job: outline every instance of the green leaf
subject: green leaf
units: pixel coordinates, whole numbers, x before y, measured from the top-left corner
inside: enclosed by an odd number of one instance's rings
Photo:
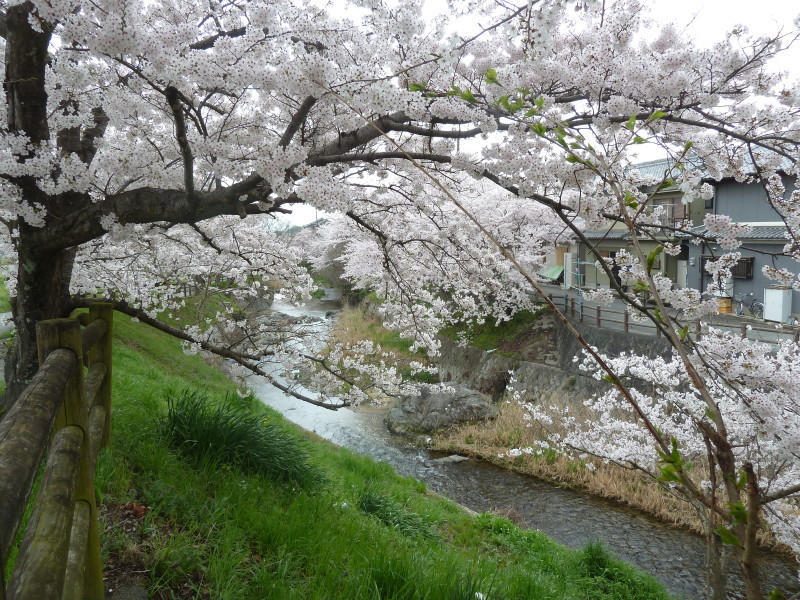
[[[663,324],[665,322],[658,308],[654,308],[653,311],[655,317],[658,322]]]
[[[630,117],[624,126],[631,131],[633,131],[635,127],[636,123],[637,120],[636,115],[631,115]]]
[[[499,84],[497,72],[494,68],[489,68],[485,75],[485,79],[486,83],[491,85],[495,85]]]
[[[544,109],[545,101],[543,97],[539,97],[534,100],[534,101],[535,106],[540,110]]]
[[[606,374],[607,375],[603,375],[603,380],[609,383],[614,383],[614,381],[612,377],[610,375]]]
[[[645,143],[648,141],[646,139],[639,136],[635,136],[633,140],[634,144],[640,144]]]
[[[688,151],[689,150],[693,147],[693,143],[690,141],[688,142],[686,142],[684,146],[684,150]]]
[[[740,471],[739,476],[736,483],[738,489],[742,490],[745,486],[747,481],[747,476],[744,470]]]
[[[473,91],[467,90],[465,90],[460,93],[460,98],[467,101],[471,103],[474,103],[478,101],[472,92]]]
[[[547,132],[545,126],[540,123],[533,123],[530,127],[534,132],[540,136],[545,136]]]
[[[454,96],[462,94],[462,91],[459,86],[453,85],[451,89],[451,90],[446,93],[446,96]]]
[[[740,542],[736,535],[729,529],[723,526],[715,528],[714,532],[720,539],[724,544],[730,545],[741,546]]]
[[[652,122],[667,116],[666,112],[660,110],[656,110],[655,112],[650,115],[649,121]]]
[[[732,519],[732,523],[736,525],[747,522],[747,514],[746,509],[741,501],[735,504],[729,503],[730,512]]]
[[[774,588],[776,589],[773,589],[768,598],[768,600],[787,600],[787,599],[786,595],[778,588]]]
[[[681,328],[678,328],[677,332],[678,330],[679,339],[683,341],[687,339],[689,334],[689,325],[687,325]]]
[[[525,118],[530,118],[539,114],[539,110],[532,108],[525,113]]]
[[[647,257],[647,268],[648,272],[652,270],[655,260],[663,251],[664,247],[660,245],[649,253]]]
[[[667,465],[659,467],[661,474],[658,478],[658,481],[667,482],[671,482],[680,483],[681,481],[680,477],[677,473],[672,465]]]
[[[573,154],[569,154],[566,159],[567,162],[573,164],[580,163],[582,162],[580,158]]]
[[[682,463],[678,446],[678,442],[676,438],[672,436],[671,441],[671,453],[670,457],[673,463],[677,465],[681,465]]]
[[[426,91],[427,87],[427,83],[411,83],[408,87],[409,91],[416,92],[422,92]]]

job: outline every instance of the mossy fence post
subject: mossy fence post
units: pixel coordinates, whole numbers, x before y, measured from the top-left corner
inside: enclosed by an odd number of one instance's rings
[[[111,358],[113,327],[113,306],[106,303],[97,303],[78,318],[48,320],[36,324],[40,368],[16,403],[0,423],[0,600],[80,599],[101,600],[104,596],[94,484],[95,463],[100,447],[107,444],[110,432]],[[47,457],[31,512],[7,586],[2,575],[45,452]]]

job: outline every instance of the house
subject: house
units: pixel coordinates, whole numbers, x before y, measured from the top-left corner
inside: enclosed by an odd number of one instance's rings
[[[624,224],[616,223],[604,231],[585,231],[584,235],[591,244],[577,243],[568,257],[571,262],[571,268],[565,268],[565,277],[573,286],[586,287],[610,287],[609,278],[603,270],[595,266],[597,256],[611,258],[618,252],[631,246],[630,234]],[[641,189],[650,196],[650,205],[661,209],[661,223],[667,227],[675,227],[688,221],[694,226],[700,226],[705,216],[712,208],[711,202],[697,198],[689,204],[684,204],[680,190],[674,184],[665,187],[649,186]],[[654,235],[652,239],[641,238],[640,243],[645,255],[665,241],[680,245],[683,251],[677,256],[662,254],[656,259],[654,270],[674,280],[680,288],[688,286],[689,249],[681,236],[666,229]],[[634,166],[642,177],[656,181],[660,181],[673,176],[673,162],[667,158],[638,164]]]
[[[787,242],[787,228],[779,214],[770,204],[762,184],[757,182],[739,182],[731,178],[711,182],[715,189],[712,214],[728,215],[735,223],[751,225],[751,233],[739,238],[743,245],[738,249],[742,257],[732,271],[732,280],[726,283],[726,294],[732,296],[753,293],[756,299],[765,303],[765,318],[770,320],[785,321],[789,313],[800,311],[800,292],[788,290],[777,292],[766,290],[776,290],[775,282],[767,278],[761,270],[766,266],[788,269],[793,272],[797,271],[798,263],[788,256],[782,256],[784,247]],[[724,252],[716,245],[704,243],[700,244],[689,243],[688,248],[689,271],[688,286],[703,290],[707,289],[710,279],[704,268],[705,262]],[[787,197],[795,189],[796,178],[783,177]],[[780,318],[776,318],[770,305],[779,295],[783,306],[778,311]],[[704,235],[707,230],[701,226],[694,229],[693,233]]]
[[[742,238],[741,259],[733,270],[732,280],[724,283],[727,295],[731,297],[752,292],[757,300],[766,301],[765,318],[784,322],[793,313],[800,312],[800,292],[789,290],[775,291],[775,283],[763,274],[763,267],[769,266],[797,271],[797,262],[783,255],[787,229],[779,214],[770,204],[760,182],[739,182],[731,178],[716,181],[708,177],[705,181],[714,187],[714,196],[706,200],[698,198],[687,205],[683,203],[681,193],[675,186],[643,188],[643,192],[650,194],[651,205],[662,207],[661,223],[669,227],[690,221],[692,233],[705,235],[704,219],[707,214],[728,215],[735,222],[752,226],[751,232]],[[624,224],[616,223],[602,231],[584,231],[588,244],[581,242],[574,243],[568,248],[558,248],[547,264],[563,266],[564,286],[581,288],[610,287],[609,277],[595,265],[597,257],[613,257],[617,252],[630,246],[630,234]],[[664,230],[649,239],[639,240],[645,255],[667,240],[681,247],[681,253],[674,257],[663,253],[656,259],[654,270],[673,280],[677,288],[690,287],[705,291],[711,280],[704,268],[707,261],[723,252],[715,245],[690,243],[688,235]],[[667,158],[635,165],[644,177],[660,180],[671,176],[672,163]],[[774,318],[769,305],[776,294],[781,296],[780,318]],[[783,177],[787,196],[795,189],[796,179]]]

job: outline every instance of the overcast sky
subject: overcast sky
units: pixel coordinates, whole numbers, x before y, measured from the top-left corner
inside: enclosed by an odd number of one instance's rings
[[[687,37],[693,39],[702,47],[709,46],[723,38],[735,25],[745,25],[753,35],[773,35],[781,29],[789,32],[792,28],[792,23],[800,14],[800,3],[794,0],[662,0],[649,3],[649,12],[656,25],[672,23],[685,32]],[[800,77],[800,41],[779,59],[778,68],[789,72],[795,78]],[[305,224],[313,221],[319,216],[313,208],[303,206],[293,209],[293,214],[280,217],[294,224]],[[447,10],[446,0],[429,0],[431,7]],[[640,158],[644,160],[657,157],[648,155]],[[612,0],[605,0],[610,4]]]

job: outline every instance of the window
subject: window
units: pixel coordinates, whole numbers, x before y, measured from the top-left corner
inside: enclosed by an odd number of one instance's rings
[[[734,279],[753,279],[754,261],[754,257],[742,257],[731,270]]]
[[[755,257],[741,257],[735,266],[731,270],[733,279],[753,279]],[[705,268],[707,261],[713,260],[716,258],[707,254],[701,257],[701,268],[703,276],[707,276],[708,274]]]

